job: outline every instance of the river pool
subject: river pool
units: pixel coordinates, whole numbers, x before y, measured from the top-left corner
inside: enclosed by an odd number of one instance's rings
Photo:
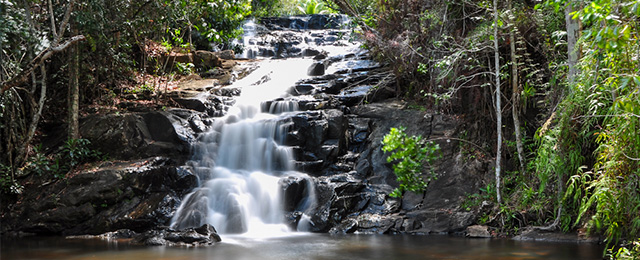
[[[137,260],[152,259],[179,260],[196,259],[258,259],[262,260],[281,259],[315,259],[319,260],[352,259],[487,259],[495,260],[508,259],[602,259],[602,247],[592,244],[536,242],[527,242],[504,239],[469,239],[461,237],[443,236],[377,235],[339,235],[317,234],[296,234],[282,237],[261,239],[229,236],[223,236],[223,242],[207,248],[183,248],[134,246],[122,241],[108,241],[96,239],[68,239],[57,237],[35,237],[15,239],[2,239],[1,250],[1,259],[133,259]]]

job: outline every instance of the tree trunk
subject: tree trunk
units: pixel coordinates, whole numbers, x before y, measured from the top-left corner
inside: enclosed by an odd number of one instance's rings
[[[46,68],[44,64],[40,65],[42,81],[40,97],[38,104],[37,112],[33,114],[32,118],[27,135],[24,140],[21,147],[16,155],[14,165],[21,165],[26,160],[27,152],[28,147],[35,134],[42,112],[45,103],[46,97],[47,83],[47,79]]]
[[[518,84],[518,70],[517,57],[515,44],[515,33],[516,29],[515,22],[511,15],[509,21],[510,19],[511,29],[509,35],[511,55],[511,59],[512,99],[512,115],[514,123],[515,136],[516,140],[516,144],[521,174],[525,173],[526,166],[524,156],[524,151],[521,132],[521,125],[519,117],[520,103],[520,92]],[[508,2],[508,9],[510,10],[512,16],[514,12],[512,6],[512,1],[510,0]]]
[[[568,70],[567,81],[569,84],[573,84],[578,73],[577,64],[580,58],[580,48],[576,45],[580,35],[581,22],[577,19],[573,19],[571,14],[574,10],[573,5],[570,1],[566,4],[565,11],[565,16],[567,36],[568,56]]]
[[[496,107],[497,125],[497,149],[495,163],[496,192],[497,196],[497,202],[499,206],[501,203],[501,193],[500,189],[501,179],[501,159],[502,137],[502,123],[501,98],[500,75],[499,48],[498,43],[498,11],[497,7],[498,1],[494,0],[493,2],[494,22],[494,38],[495,60],[496,94],[495,103]]]
[[[78,72],[79,68],[79,58],[78,45],[76,44],[69,48],[69,79],[68,108],[68,139],[78,139],[79,137],[78,123],[79,105],[79,82],[78,78],[79,74]],[[74,34],[77,34],[77,30],[74,30]]]

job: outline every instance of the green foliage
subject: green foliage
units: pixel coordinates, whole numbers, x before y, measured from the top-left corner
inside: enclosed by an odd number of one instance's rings
[[[426,189],[429,182],[437,177],[430,165],[440,157],[440,150],[439,145],[432,142],[427,142],[420,136],[408,136],[405,132],[406,128],[401,127],[399,128],[391,128],[389,133],[385,135],[382,141],[382,150],[386,152],[393,152],[387,158],[387,162],[394,162],[393,169],[399,183],[400,187],[396,189],[389,195],[393,197],[401,197],[405,191],[418,192],[422,192]],[[428,166],[429,173],[425,176],[421,175],[424,167],[425,162]]]
[[[70,139],[63,145],[60,157],[61,159],[72,168],[80,164],[99,159],[103,156],[101,153],[95,150],[91,149],[90,145],[91,145],[90,141],[86,139]]]
[[[175,65],[178,73],[181,75],[189,75],[193,73],[195,66],[193,63],[183,63],[177,62]]]
[[[39,145],[34,147],[34,152],[35,154],[31,156],[27,162],[25,169],[30,172],[38,175],[42,175],[50,171],[51,171],[50,160],[45,155],[42,151],[42,147],[43,146]]]
[[[586,190],[581,190],[580,210],[579,219],[591,214],[588,227],[594,232],[604,232],[610,245],[615,245],[618,240],[624,237],[637,237],[640,233],[640,192],[638,185],[640,178],[640,94],[637,90],[640,85],[640,62],[639,58],[640,42],[638,14],[639,2],[594,0],[578,12],[574,13],[574,17],[584,21],[585,26],[594,25],[585,30],[581,39],[588,48],[581,62],[582,73],[579,77],[580,81],[575,87],[575,92],[585,94],[589,102],[584,114],[593,125],[597,125],[600,129],[593,133],[597,136],[596,161],[593,170],[585,173],[591,175],[587,178],[582,176],[575,179],[582,181]],[[588,213],[593,209],[596,213]]]
[[[625,246],[620,247],[619,249],[615,251],[611,249],[608,250],[608,252],[607,256],[609,259],[616,260],[635,260],[640,259],[640,239],[638,239],[634,241]]]
[[[495,201],[496,195],[496,190],[495,183],[489,183],[485,188],[480,188],[480,192],[469,195],[464,199],[460,206],[469,212],[473,208],[479,207],[484,201]]]
[[[25,168],[27,172],[39,175],[51,174],[54,178],[63,178],[68,171],[81,164],[93,161],[104,159],[103,155],[98,151],[91,149],[91,144],[89,140],[85,139],[69,139],[58,151],[55,155],[48,157],[42,152],[40,146],[36,147],[34,150],[35,154],[31,156]]]
[[[123,92],[127,93],[135,94],[146,93],[153,93],[155,90],[154,86],[146,83],[141,85],[136,86],[132,89],[128,89]]]
[[[573,228],[586,222],[586,226],[591,232],[605,234],[608,246],[614,246],[621,238],[636,238],[640,233],[640,191],[637,184],[640,180],[640,93],[636,90],[640,84],[640,53],[638,11],[640,4],[636,1],[608,0],[597,0],[586,3],[572,15],[574,19],[580,19],[585,26],[579,43],[583,49],[583,56],[579,63],[580,73],[575,84],[569,86],[569,93],[558,107],[559,112],[555,126],[548,131],[543,127],[535,165],[540,181],[540,191],[544,190],[549,179],[556,178],[562,181],[568,178],[566,193],[561,196],[568,216],[562,221],[563,229]],[[564,1],[555,0],[545,3],[559,11]]]
[[[299,11],[303,14],[309,15],[318,14],[325,14],[330,12],[330,9],[327,8],[324,3],[316,1],[317,0],[300,0],[297,7]]]

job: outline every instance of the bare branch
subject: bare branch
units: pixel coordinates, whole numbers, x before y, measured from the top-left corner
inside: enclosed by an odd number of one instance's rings
[[[48,0],[48,4],[50,16],[51,24],[51,29],[54,37],[52,38],[57,39],[58,39],[58,35],[56,30],[54,13],[53,9],[53,5],[51,0]]]
[[[72,9],[75,1],[74,0],[70,0],[69,4],[68,5],[62,22],[60,25],[59,33],[55,40],[54,41],[54,46],[58,44],[61,39],[64,35],[64,33],[69,22],[70,17]]]

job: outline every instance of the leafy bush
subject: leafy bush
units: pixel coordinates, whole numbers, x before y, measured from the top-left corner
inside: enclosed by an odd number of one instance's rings
[[[40,146],[35,148],[35,155],[31,156],[25,168],[26,171],[39,175],[50,174],[56,178],[63,178],[68,171],[81,164],[89,162],[103,159],[103,155],[99,152],[90,148],[91,142],[86,139],[69,139],[59,150],[57,154],[51,157],[47,157],[41,150]]]
[[[427,187],[429,182],[437,177],[434,171],[429,167],[429,174],[424,178],[422,174],[424,164],[430,165],[440,157],[440,150],[439,145],[430,141],[426,141],[420,136],[408,136],[405,132],[406,128],[402,127],[398,128],[391,128],[389,134],[385,135],[382,141],[383,146],[381,150],[393,153],[387,158],[387,162],[394,162],[393,169],[400,186],[393,191],[389,196],[396,197],[401,197],[405,191],[418,192],[423,192]]]
[[[300,1],[298,6],[297,7],[299,11],[303,14],[309,15],[316,14],[325,14],[329,12],[330,10],[321,2],[315,1],[317,0],[307,0],[303,1]]]
[[[90,148],[91,144],[89,140],[85,139],[69,139],[64,145],[60,157],[64,162],[72,168],[80,164],[96,160],[101,158],[102,154],[99,152]]]
[[[623,246],[616,251],[610,250],[609,251],[607,255],[610,259],[621,260],[633,260],[640,259],[640,239],[639,239],[626,246]]]

